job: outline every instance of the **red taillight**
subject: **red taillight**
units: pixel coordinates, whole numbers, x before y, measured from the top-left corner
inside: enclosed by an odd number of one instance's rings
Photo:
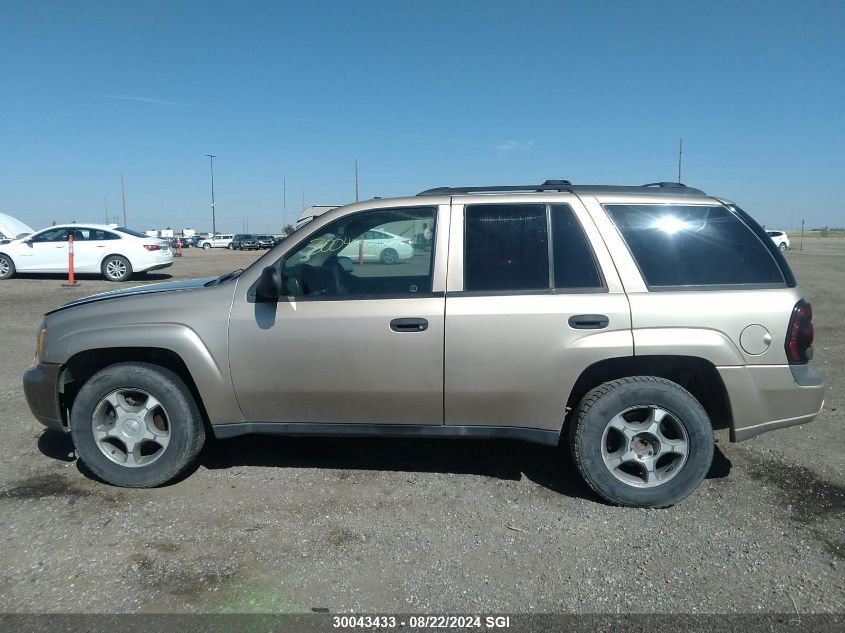
[[[798,364],[805,363],[812,359],[813,353],[812,347],[814,336],[812,320],[812,305],[802,299],[794,307],[787,331],[785,346],[786,355],[790,364]]]
[[[153,251],[160,250],[161,246],[153,244],[143,244],[144,248],[149,251]]]

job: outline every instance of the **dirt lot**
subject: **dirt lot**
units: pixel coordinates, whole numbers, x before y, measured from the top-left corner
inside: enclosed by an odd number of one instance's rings
[[[80,289],[62,289],[59,278],[19,278],[0,283],[0,418],[0,612],[306,612],[318,606],[336,612],[734,612],[842,612],[845,608],[845,394],[843,296],[845,285],[845,240],[805,240],[805,252],[788,254],[816,316],[816,364],[825,370],[829,388],[826,408],[814,424],[782,430],[737,446],[720,437],[713,468],[699,490],[678,506],[662,511],[622,509],[602,504],[581,484],[563,450],[512,442],[249,438],[217,443],[204,452],[200,468],[180,483],[156,490],[127,490],[96,483],[85,475],[64,435],[45,431],[30,415],[19,382],[35,348],[35,329],[43,312],[72,298],[116,287],[106,282],[84,278]],[[154,279],[185,278],[219,274],[250,263],[257,254],[193,249]]]

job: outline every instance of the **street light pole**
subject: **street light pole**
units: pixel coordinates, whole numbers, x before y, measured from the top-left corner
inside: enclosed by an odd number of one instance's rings
[[[210,159],[211,185],[211,198],[212,220],[212,236],[216,235],[216,221],[215,206],[214,187],[213,164],[213,160],[217,155],[206,154]]]

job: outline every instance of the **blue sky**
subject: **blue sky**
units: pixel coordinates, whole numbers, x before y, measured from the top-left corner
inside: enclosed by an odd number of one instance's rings
[[[247,217],[250,231],[279,231],[283,218],[283,177],[287,177],[287,219],[291,221],[305,204],[338,204],[354,200],[353,163],[359,159],[361,198],[411,194],[432,186],[532,182],[561,177],[580,183],[636,184],[677,178],[677,139],[684,137],[684,182],[735,200],[768,226],[845,225],[845,4],[841,2],[516,2],[478,1],[235,2],[119,1],[61,3],[0,0],[0,209],[38,228],[52,221],[97,221],[120,212],[120,174],[125,176],[129,224],[139,229],[164,226],[210,229],[208,153],[214,153],[218,230],[240,231]]]

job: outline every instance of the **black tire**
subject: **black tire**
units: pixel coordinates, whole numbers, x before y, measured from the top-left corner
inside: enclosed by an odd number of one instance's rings
[[[387,248],[382,251],[380,255],[380,259],[381,263],[390,265],[398,263],[399,259],[398,253],[395,249],[391,248]]]
[[[0,253],[0,280],[9,279],[15,275],[15,268],[14,263],[8,255]]]
[[[227,248],[230,250],[234,250],[234,247],[232,243],[230,243],[232,242],[228,243]]]
[[[70,421],[71,435],[80,459],[96,476],[111,484],[127,487],[153,487],[162,485],[180,476],[193,464],[205,441],[205,430],[199,409],[191,393],[179,377],[167,369],[147,363],[127,362],[109,366],[93,375],[81,388],[73,404]],[[149,464],[135,467],[123,466],[109,459],[97,445],[92,428],[92,420],[97,406],[105,396],[119,389],[139,389],[153,395],[167,411],[170,436],[169,443],[159,458]]]
[[[121,282],[129,280],[133,274],[133,270],[130,261],[124,257],[119,255],[109,255],[103,261],[101,267],[101,271],[106,280],[114,282]]]
[[[569,436],[571,453],[577,469],[591,489],[605,500],[616,505],[634,507],[664,508],[679,502],[695,490],[704,478],[712,462],[714,450],[714,437],[710,419],[698,400],[678,384],[662,378],[647,376],[635,376],[607,382],[587,393],[574,411]],[[614,475],[602,456],[602,444],[606,428],[611,419],[624,411],[640,406],[661,408],[671,413],[671,418],[682,426],[686,434],[687,446],[686,460],[666,482],[652,487],[641,487],[621,481]]]
[[[210,250],[211,248],[211,244],[209,243],[204,243],[202,246],[203,250]]]
[[[785,242],[781,242],[779,246],[780,251],[784,252],[787,248],[787,246]]]

